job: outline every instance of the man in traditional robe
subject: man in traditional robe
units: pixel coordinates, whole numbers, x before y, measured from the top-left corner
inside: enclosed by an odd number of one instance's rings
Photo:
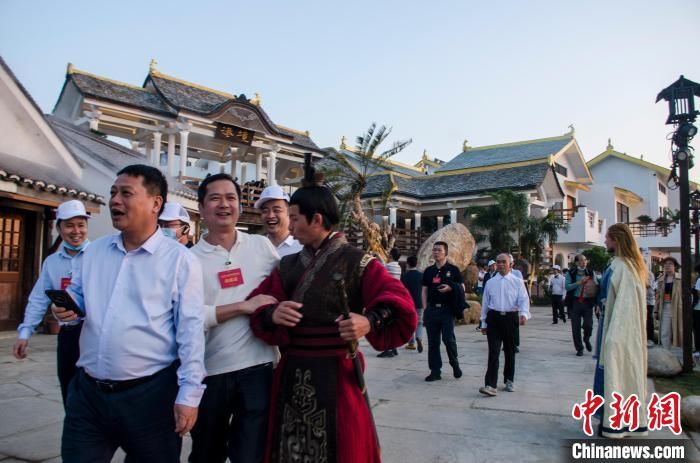
[[[615,224],[608,229],[605,240],[607,250],[615,256],[602,278],[600,285],[599,301],[604,310],[599,325],[597,353],[598,357],[594,381],[594,392],[605,399],[604,406],[599,409],[597,415],[601,419],[598,434],[604,437],[619,438],[630,436],[642,436],[647,434],[646,398],[647,394],[646,293],[647,267],[631,232],[626,224]],[[615,413],[612,407],[614,400],[613,393],[619,393],[625,401],[634,394],[640,402],[639,427],[634,431],[625,426],[620,429],[612,429],[610,418]]]
[[[381,263],[361,250],[348,244],[343,234],[332,230],[340,220],[335,199],[330,190],[317,184],[298,189],[290,199],[290,228],[293,235],[305,247],[300,253],[284,257],[279,267],[250,295],[267,294],[283,302],[258,309],[251,317],[251,326],[255,334],[269,344],[280,346],[282,357],[274,375],[266,462],[312,461],[317,462],[360,463],[380,461],[379,444],[366,393],[361,387],[362,353],[349,354],[349,346],[355,347],[363,335],[375,349],[383,351],[397,347],[409,341],[416,327],[416,315],[411,297],[400,281],[390,276]]]

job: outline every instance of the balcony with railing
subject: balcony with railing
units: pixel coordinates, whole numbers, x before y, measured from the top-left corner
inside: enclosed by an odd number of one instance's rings
[[[394,231],[395,241],[394,246],[399,249],[399,250],[403,256],[408,256],[417,254],[423,242],[431,236],[431,233],[413,229],[397,228]],[[363,237],[362,232],[354,227],[351,228],[353,229],[344,231],[348,242],[362,248],[363,242]]]
[[[562,221],[562,228],[559,232],[558,237],[558,243],[586,243],[598,245],[603,245],[606,228],[606,220],[600,217],[598,211],[592,210],[584,206],[580,206],[572,209],[550,209],[551,213]]]
[[[636,239],[639,246],[645,248],[662,249],[671,252],[680,251],[680,227],[678,227],[676,222],[668,221],[657,221],[655,222],[633,222],[627,223]]]

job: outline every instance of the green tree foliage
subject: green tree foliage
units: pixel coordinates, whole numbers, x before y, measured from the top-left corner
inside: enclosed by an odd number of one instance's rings
[[[587,258],[588,262],[588,267],[595,271],[602,272],[605,270],[613,256],[602,246],[596,246],[581,252]]]
[[[391,129],[383,125],[379,127],[373,122],[365,133],[357,137],[352,160],[341,152],[334,155],[335,167],[323,169],[329,183],[339,197],[343,208],[349,208],[347,216],[363,233],[363,241],[367,250],[378,254],[387,261],[387,252],[393,245],[393,239],[389,237],[389,231],[380,229],[378,225],[371,222],[366,216],[362,208],[361,196],[367,185],[370,176],[387,169],[386,165],[389,158],[400,152],[410,144],[413,140],[395,141],[388,150],[378,152],[380,146],[391,133]],[[389,182],[382,195],[383,204],[387,202],[393,192],[393,183]]]
[[[519,238],[522,231],[526,226],[528,218],[527,214],[528,208],[527,197],[523,194],[514,192],[510,190],[502,190],[489,194],[497,202],[486,206],[473,206],[466,208],[464,213],[466,217],[471,217],[470,226],[475,229],[475,237],[481,241],[488,238],[492,256],[499,252],[510,252]],[[514,232],[517,238],[512,237]]]

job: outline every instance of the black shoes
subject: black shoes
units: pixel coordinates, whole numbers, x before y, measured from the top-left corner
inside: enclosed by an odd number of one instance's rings
[[[583,356],[583,352],[584,351],[581,350],[577,351],[576,356],[580,356],[579,357]]]
[[[463,373],[459,366],[455,366],[457,367],[453,367],[453,374],[456,379],[458,379],[462,377]]]
[[[432,373],[426,377],[425,380],[425,381],[430,382],[441,380],[441,376],[438,374],[434,374]]]
[[[423,344],[420,338],[418,338],[416,339],[417,349],[418,353],[422,353],[423,351]]]
[[[586,340],[585,342],[586,350],[589,352],[593,351],[592,350],[592,346],[589,340]]]
[[[392,349],[384,351],[377,355],[377,357],[382,358],[390,358],[398,355],[398,351],[395,349]]]

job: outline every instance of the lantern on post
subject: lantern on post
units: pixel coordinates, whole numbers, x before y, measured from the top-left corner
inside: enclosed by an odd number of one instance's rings
[[[691,139],[697,134],[697,127],[692,124],[700,112],[695,109],[695,97],[700,95],[700,85],[687,79],[681,75],[679,79],[658,94],[656,101],[665,100],[669,105],[669,115],[666,121],[666,125],[675,125],[675,130],[672,138],[673,144],[673,163],[668,182],[670,187],[674,182],[680,189],[679,194],[680,205],[681,259],[681,276],[683,316],[683,363],[684,371],[689,372],[693,370],[692,343],[692,311],[690,293],[691,256],[690,227],[689,217],[690,213],[689,170],[693,164],[692,148],[690,144]]]

